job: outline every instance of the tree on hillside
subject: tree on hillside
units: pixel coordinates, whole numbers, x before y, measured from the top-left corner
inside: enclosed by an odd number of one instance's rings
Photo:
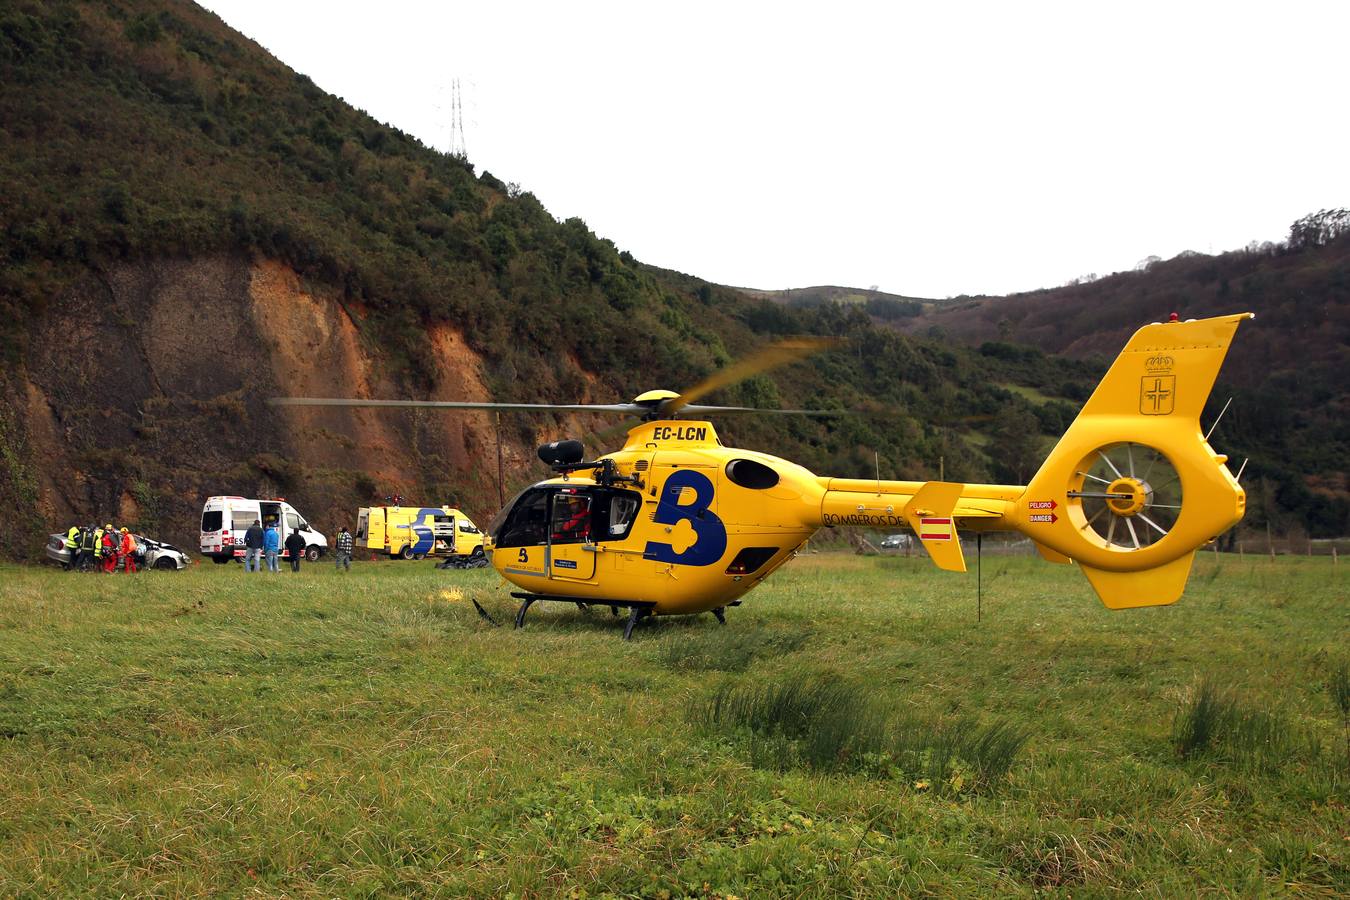
[[[1291,249],[1297,250],[1323,246],[1350,232],[1350,209],[1342,208],[1321,210],[1303,217],[1292,224],[1288,244]]]

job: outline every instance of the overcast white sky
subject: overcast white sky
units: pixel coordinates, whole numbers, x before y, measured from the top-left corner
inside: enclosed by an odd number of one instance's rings
[[[462,82],[467,156],[478,167],[534,193],[557,218],[577,217],[642,260],[726,284],[764,288],[841,284],[919,296],[1014,292],[1129,268],[1150,254],[1217,252],[1284,236],[1292,220],[1323,207],[1350,205],[1346,58],[1350,3],[866,3],[599,2],[358,3],[262,0],[205,0],[205,6],[325,89],[441,150],[450,148],[450,83]]]

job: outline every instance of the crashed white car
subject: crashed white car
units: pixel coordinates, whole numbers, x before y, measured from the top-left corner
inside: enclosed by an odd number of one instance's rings
[[[138,547],[138,567],[146,569],[165,570],[180,570],[186,568],[189,563],[188,557],[179,549],[171,545],[150,539],[138,534],[132,535]],[[65,534],[51,534],[46,548],[47,558],[67,569],[71,566],[71,552],[65,547]]]

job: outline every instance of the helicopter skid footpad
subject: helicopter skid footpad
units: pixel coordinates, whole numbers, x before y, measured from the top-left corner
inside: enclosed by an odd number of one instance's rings
[[[573,604],[584,610],[584,606],[607,606],[615,616],[622,609],[630,610],[629,621],[625,629],[625,640],[631,639],[631,632],[638,619],[651,615],[656,602],[650,601],[625,601],[601,599],[578,600],[578,598],[554,595],[543,595],[524,592],[512,592],[511,596],[522,601],[515,620],[515,628],[523,627],[526,614],[531,605],[538,601],[552,601]]]

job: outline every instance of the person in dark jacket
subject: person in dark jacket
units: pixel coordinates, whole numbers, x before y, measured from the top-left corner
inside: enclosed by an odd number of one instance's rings
[[[246,532],[244,538],[244,544],[246,551],[244,563],[246,572],[253,571],[261,572],[261,555],[264,543],[264,533],[259,520],[255,519],[254,523]]]
[[[287,537],[284,544],[292,572],[300,572],[300,561],[306,549],[306,539],[297,531],[292,531]]]
[[[95,549],[97,542],[96,538],[97,528],[95,524],[88,524],[81,532],[79,552],[75,564],[80,571],[86,571],[92,569],[95,564]]]

